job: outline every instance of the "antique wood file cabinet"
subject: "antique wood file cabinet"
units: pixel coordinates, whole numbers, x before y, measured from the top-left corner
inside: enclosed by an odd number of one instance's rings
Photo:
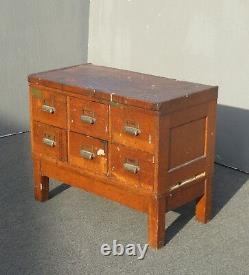
[[[196,220],[205,223],[211,218],[211,180],[213,172],[217,87],[175,80],[89,64],[85,64],[66,68],[29,75],[32,154],[34,166],[34,193],[37,201],[46,201],[48,197],[50,177],[120,203],[148,214],[148,242],[154,249],[165,245],[165,213],[195,199],[196,201]]]

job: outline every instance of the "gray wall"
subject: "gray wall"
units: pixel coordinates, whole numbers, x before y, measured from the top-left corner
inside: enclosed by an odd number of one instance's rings
[[[249,38],[249,1],[205,0],[191,0],[187,1],[177,0],[124,0],[110,0],[100,1],[92,0],[90,7],[89,52],[89,62],[176,78],[210,84],[219,85],[219,101],[217,139],[217,161],[234,166],[243,170],[249,171],[249,127],[248,123],[249,111],[249,56],[248,52]]]
[[[89,8],[89,0],[5,0],[1,0],[0,3],[0,104],[0,135],[21,131],[23,131],[29,128],[28,122],[27,77],[29,73],[55,68],[87,62],[88,32]]]

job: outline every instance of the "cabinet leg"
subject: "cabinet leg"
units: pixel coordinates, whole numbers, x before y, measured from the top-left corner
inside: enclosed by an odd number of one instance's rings
[[[160,198],[152,198],[149,205],[148,222],[148,233],[149,245],[154,248],[157,249],[165,245],[165,221],[166,203],[166,199],[167,198],[164,197]]]
[[[196,213],[195,215],[197,220],[202,223],[207,223],[211,218],[211,199],[212,193],[211,195],[212,190],[211,185],[212,181],[211,177],[210,177],[205,180],[205,186],[204,195],[201,197],[197,199],[196,206]]]
[[[48,200],[49,188],[49,178],[41,175],[40,166],[40,161],[38,160],[34,160],[34,195],[36,200],[42,202]]]

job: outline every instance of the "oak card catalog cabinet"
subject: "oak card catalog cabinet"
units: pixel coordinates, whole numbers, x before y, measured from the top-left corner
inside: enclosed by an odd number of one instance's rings
[[[50,177],[120,203],[148,214],[148,243],[155,248],[159,248],[165,244],[165,213],[191,201],[196,199],[196,219],[204,224],[210,219],[211,209],[211,180],[213,172],[216,106],[218,87],[204,85],[193,83],[89,64],[86,64],[29,75],[32,154],[34,166],[34,190],[36,201],[46,201],[48,197]]]

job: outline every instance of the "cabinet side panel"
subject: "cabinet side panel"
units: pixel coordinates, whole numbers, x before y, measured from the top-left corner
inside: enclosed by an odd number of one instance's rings
[[[204,118],[199,118],[194,121],[187,122],[182,125],[175,127],[171,128],[169,136],[170,140],[169,157],[169,170],[174,169],[181,166],[205,156],[206,124],[206,117],[202,117]]]
[[[180,111],[174,112],[167,115],[158,116],[158,139],[157,158],[156,158],[158,166],[156,173],[155,188],[155,193],[161,194],[170,192],[176,188],[180,188],[184,185],[189,185],[206,178],[208,175],[212,174],[213,169],[214,153],[215,125],[215,115],[216,101],[212,101],[189,108],[186,108]]]

